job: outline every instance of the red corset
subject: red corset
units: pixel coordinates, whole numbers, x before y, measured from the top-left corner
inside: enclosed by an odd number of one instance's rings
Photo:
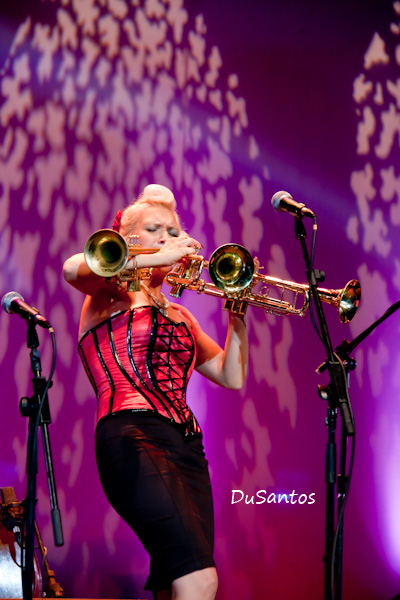
[[[193,370],[196,357],[195,343],[185,323],[176,323],[163,315],[154,307],[146,306],[132,309],[109,318],[85,334],[79,342],[78,350],[88,376],[95,391],[98,402],[97,419],[101,418],[121,410],[152,411],[176,423],[185,425],[187,433],[200,433],[200,427],[185,401],[185,393],[188,380]]]

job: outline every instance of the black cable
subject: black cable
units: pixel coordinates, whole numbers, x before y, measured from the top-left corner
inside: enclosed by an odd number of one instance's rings
[[[52,364],[49,377],[46,386],[44,390],[39,404],[37,417],[35,425],[35,435],[38,429],[42,411],[45,400],[49,389],[51,385],[53,376],[55,371],[56,361],[56,343],[54,331],[53,332],[52,328],[48,330],[50,333],[52,341],[53,352],[52,355]],[[36,434],[35,437],[36,440]]]
[[[313,232],[312,239],[310,257],[311,273],[314,268],[314,259],[316,243],[317,223],[317,219],[315,214],[314,219]],[[324,343],[321,333],[314,316],[313,309],[312,301],[313,301],[311,294],[311,288],[308,294],[310,294],[309,301],[309,307],[310,317],[313,327],[319,338],[322,343]]]

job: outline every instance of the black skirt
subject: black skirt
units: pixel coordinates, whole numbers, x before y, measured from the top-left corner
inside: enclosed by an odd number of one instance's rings
[[[150,575],[145,588],[154,592],[169,587],[175,579],[197,570],[215,566],[213,558],[214,531],[213,503],[207,462],[205,458],[201,435],[185,436],[182,428],[150,412],[123,411],[102,419],[97,426],[95,439],[97,464],[102,485],[109,502],[136,533],[150,556]]]

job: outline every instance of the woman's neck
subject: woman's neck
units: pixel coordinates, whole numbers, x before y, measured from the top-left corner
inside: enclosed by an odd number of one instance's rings
[[[150,282],[145,282],[141,281],[141,292],[144,292],[147,296],[151,303],[155,305],[165,315],[167,315],[169,303],[165,296],[161,291],[161,285],[155,286],[157,287],[152,286]]]

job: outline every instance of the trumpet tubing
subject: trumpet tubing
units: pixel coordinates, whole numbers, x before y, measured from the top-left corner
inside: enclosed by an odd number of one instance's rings
[[[361,296],[361,286],[357,280],[351,279],[343,289],[337,289],[317,288],[318,295],[322,301],[336,307],[339,311],[339,318],[343,323],[347,323],[354,317],[359,305]],[[255,283],[263,283],[267,285],[275,286],[282,291],[282,298],[285,291],[291,291],[295,293],[295,299],[291,304],[285,301],[277,300],[275,301],[290,313],[302,316],[308,308],[310,299],[310,287],[306,284],[300,284],[268,276],[266,276],[256,273],[253,279]],[[299,308],[295,307],[296,301],[299,294],[305,297],[303,305]]]

